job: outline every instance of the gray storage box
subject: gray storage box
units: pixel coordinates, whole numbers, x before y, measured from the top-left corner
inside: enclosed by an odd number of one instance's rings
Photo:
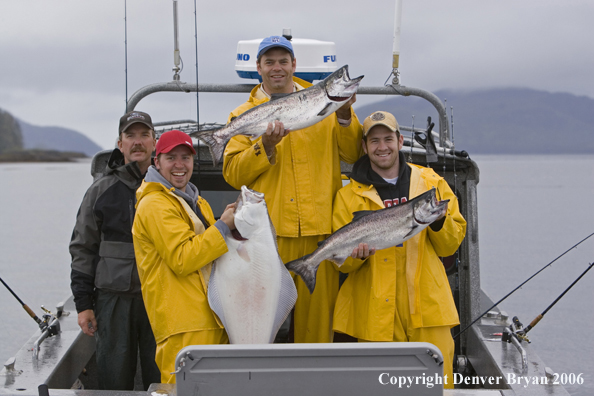
[[[325,395],[441,395],[443,391],[443,358],[437,347],[428,343],[337,343],[333,344],[276,344],[254,345],[199,345],[186,347],[179,352],[176,359],[177,396],[204,395],[221,396],[280,395],[284,396]]]

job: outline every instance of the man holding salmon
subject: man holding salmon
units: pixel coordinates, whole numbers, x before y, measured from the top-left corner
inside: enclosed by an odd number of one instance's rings
[[[354,95],[333,114],[310,127],[290,132],[279,122],[270,123],[265,134],[253,141],[247,136],[239,135],[232,138],[225,149],[223,172],[225,180],[232,186],[238,189],[243,185],[265,194],[271,218],[276,230],[280,256],[285,264],[315,250],[318,243],[331,233],[332,201],[335,194],[342,186],[340,160],[353,164],[359,157],[361,152],[362,127],[350,106],[356,101]],[[247,102],[240,106],[231,113],[230,120],[259,105],[268,102],[274,94],[288,94],[308,88],[311,84],[294,76],[296,61],[291,42],[284,37],[272,36],[261,41],[257,57],[257,68],[263,82],[253,89]],[[333,342],[332,314],[338,289],[338,271],[330,264],[325,262],[320,265],[317,290],[311,295],[301,279],[296,279],[298,294],[294,317],[294,342]]]
[[[363,149],[366,154],[355,163],[351,176],[351,182],[338,192],[334,201],[333,218],[333,231],[337,230],[352,221],[354,212],[376,210],[401,204],[434,188],[442,201],[449,200],[446,214],[401,245],[373,252],[374,245],[361,244],[340,267],[340,272],[350,273],[339,292],[334,313],[334,330],[368,342],[428,342],[437,346],[444,356],[444,373],[447,377],[446,388],[453,388],[453,368],[454,344],[450,329],[459,324],[459,318],[444,267],[439,258],[449,256],[455,253],[465,236],[466,222],[460,213],[457,198],[445,180],[436,174],[432,169],[406,163],[402,152],[403,140],[396,118],[390,113],[378,111],[366,118],[363,125]]]

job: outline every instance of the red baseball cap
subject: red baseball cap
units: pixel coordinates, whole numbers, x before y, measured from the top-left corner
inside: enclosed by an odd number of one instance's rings
[[[191,137],[187,134],[179,130],[172,130],[162,134],[158,140],[156,146],[156,157],[161,153],[167,153],[179,145],[183,145],[189,148],[194,155],[196,154],[192,141]]]

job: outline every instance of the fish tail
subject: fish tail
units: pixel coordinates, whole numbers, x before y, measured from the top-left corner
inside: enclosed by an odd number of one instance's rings
[[[308,254],[298,259],[291,261],[286,264],[286,268],[291,271],[300,276],[303,281],[306,285],[311,294],[314,291],[316,283],[316,278],[317,270],[320,264],[319,262],[315,263],[311,259],[312,254]]]
[[[202,131],[204,132],[199,132],[194,135],[197,138],[201,140],[208,145],[212,158],[214,166],[217,166],[221,159],[227,142],[222,143],[218,141],[213,132],[215,131]]]

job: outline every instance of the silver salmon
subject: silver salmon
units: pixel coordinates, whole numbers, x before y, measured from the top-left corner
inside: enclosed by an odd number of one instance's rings
[[[317,270],[322,260],[329,260],[341,266],[360,243],[367,243],[372,248],[379,250],[399,245],[420,232],[435,221],[445,216],[449,200],[438,201],[434,188],[404,203],[388,208],[372,211],[355,212],[353,221],[347,224],[329,236],[326,240],[322,241],[317,249],[310,254],[286,264],[287,269],[296,273],[302,278],[311,294],[315,287]]]
[[[315,124],[330,115],[347,102],[356,92],[360,82],[364,76],[350,79],[348,73],[348,65],[345,65],[317,84],[306,89],[283,96],[250,109],[231,121],[225,127],[207,131],[190,133],[208,145],[211,153],[214,166],[218,164],[228,141],[235,135],[245,135],[254,139],[264,134],[269,123],[276,121],[282,122],[286,130],[299,130]]]
[[[208,300],[211,308],[221,320],[232,344],[255,344],[272,343],[280,327],[294,306],[297,298],[297,291],[290,273],[285,267],[278,253],[275,230],[269,216],[263,194],[242,186],[235,213],[235,225],[238,232],[233,232],[231,237],[225,238],[229,251],[215,261],[209,282],[208,293]]]

